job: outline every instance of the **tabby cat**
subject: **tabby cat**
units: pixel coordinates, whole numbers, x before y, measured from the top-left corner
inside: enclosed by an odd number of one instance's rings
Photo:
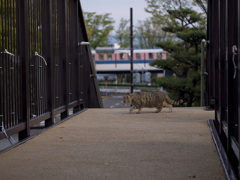
[[[162,109],[162,107],[169,107],[169,112],[172,112],[172,105],[178,105],[182,103],[183,101],[182,99],[178,101],[171,100],[166,93],[159,91],[155,91],[151,92],[136,92],[128,95],[124,95],[123,98],[123,105],[132,104],[132,106],[130,109],[130,113],[135,109],[136,109],[140,110],[136,113],[140,114],[143,107],[146,107],[151,108],[156,107],[157,109],[156,113],[160,112]]]

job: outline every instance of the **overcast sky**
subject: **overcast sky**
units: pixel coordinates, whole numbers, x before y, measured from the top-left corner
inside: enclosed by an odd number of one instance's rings
[[[130,19],[130,9],[132,6],[133,10],[133,25],[137,25],[138,20],[145,20],[146,18],[151,16],[150,14],[145,12],[143,9],[147,7],[147,3],[143,0],[80,0],[82,7],[83,11],[88,12],[95,12],[98,14],[112,13],[111,14],[110,18],[111,16],[115,21],[115,27],[118,27],[119,23],[119,22],[122,17],[126,19]]]

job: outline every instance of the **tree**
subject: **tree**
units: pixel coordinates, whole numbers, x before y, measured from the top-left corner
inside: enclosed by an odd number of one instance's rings
[[[122,48],[126,48],[129,47],[129,37],[130,35],[129,30],[129,26],[126,25],[129,23],[129,20],[127,20],[123,18],[120,19],[120,23],[118,29],[119,30],[116,30],[115,34],[115,38],[118,42],[118,43]]]
[[[155,80],[158,85],[162,86],[168,91],[175,92],[179,98],[183,98],[187,102],[187,106],[192,106],[192,102],[198,102],[200,95],[200,68],[201,64],[200,47],[201,40],[206,37],[206,33],[205,18],[202,13],[199,13],[189,8],[188,7],[188,3],[183,1],[172,1],[172,4],[162,4],[169,8],[164,12],[160,12],[158,20],[164,21],[165,26],[161,29],[168,33],[175,35],[178,40],[174,39],[165,41],[161,41],[156,44],[157,46],[162,48],[170,54],[166,60],[157,60],[153,61],[150,65],[156,67],[171,71],[176,75],[171,77],[166,77],[160,78]],[[157,12],[157,10],[151,9],[152,12]],[[152,2],[157,2],[156,0],[152,0]]]
[[[86,27],[88,35],[89,41],[94,49],[98,46],[107,46],[109,42],[109,41],[108,37],[111,31],[113,31],[114,27],[113,25],[114,21],[110,16],[110,14],[108,13],[101,15],[96,15],[96,13],[94,12],[83,12]]]
[[[136,30],[136,39],[138,43],[138,48],[144,49],[145,48],[156,48],[156,43],[166,38],[167,34],[163,31],[161,29],[162,24],[155,24],[149,19],[144,20],[146,21],[138,21],[138,24]]]
[[[198,5],[207,16],[207,0],[195,0]]]

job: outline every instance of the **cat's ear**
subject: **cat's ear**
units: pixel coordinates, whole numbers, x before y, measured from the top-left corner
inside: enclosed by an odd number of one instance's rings
[[[129,100],[132,98],[128,95],[126,95]]]

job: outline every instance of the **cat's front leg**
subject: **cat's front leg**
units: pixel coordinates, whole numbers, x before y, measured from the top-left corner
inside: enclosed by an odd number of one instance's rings
[[[137,108],[133,105],[132,106],[130,109],[130,113],[135,109]]]
[[[139,111],[136,113],[139,114],[141,113],[141,109],[143,108],[138,108]]]

